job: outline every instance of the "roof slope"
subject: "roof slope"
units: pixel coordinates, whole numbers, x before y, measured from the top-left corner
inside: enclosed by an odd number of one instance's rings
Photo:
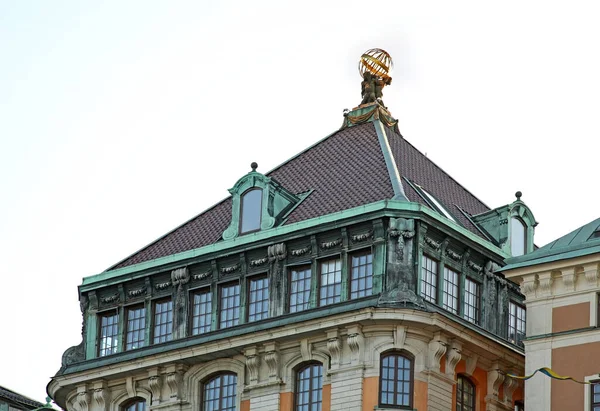
[[[15,392],[4,387],[0,386],[0,398],[3,398],[18,404],[20,404],[30,408],[39,408],[44,406],[44,404],[22,395]]]
[[[511,258],[507,260],[508,265],[503,267],[503,271],[511,269],[556,261],[570,258],[574,258],[600,252],[600,218],[598,218],[530,253],[522,256]]]
[[[297,194],[314,191],[291,212],[285,224],[290,224],[394,197],[394,192],[376,130],[372,122],[342,129],[279,166],[267,174],[289,191]],[[424,187],[447,207],[461,224],[477,235],[482,235],[455,206],[471,214],[477,214],[490,209],[392,129],[387,128],[386,132],[400,175]],[[109,269],[115,269],[205,246],[219,241],[231,218],[231,196],[224,200]],[[406,183],[404,188],[410,201],[428,205],[426,201]]]

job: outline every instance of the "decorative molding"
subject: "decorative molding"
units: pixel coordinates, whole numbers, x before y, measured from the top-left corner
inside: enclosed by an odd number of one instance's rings
[[[407,332],[408,328],[407,326],[403,326],[399,325],[394,328],[393,336],[394,338],[394,347],[398,349],[402,349],[404,347],[407,336]]]
[[[563,283],[567,291],[574,291],[575,289],[576,275],[574,267],[569,269],[566,269],[562,271],[561,275]]]
[[[312,345],[306,338],[301,340],[300,341],[300,348],[301,354],[303,361],[308,361],[312,360]]]
[[[100,302],[104,304],[110,304],[119,302],[120,298],[118,293],[114,293],[116,294],[104,297],[102,297],[100,298]]]
[[[265,351],[264,360],[267,365],[269,372],[269,382],[280,382],[281,380],[279,376],[279,370],[280,356],[277,343],[270,343],[265,345]]]
[[[109,391],[106,387],[102,387],[100,388],[95,388],[93,392],[93,397],[94,401],[97,405],[97,409],[102,411],[106,410],[110,400],[110,395]]]
[[[462,257],[462,255],[457,253],[452,250],[448,249],[446,249],[445,254],[451,258],[452,259],[458,262],[461,261]]]
[[[439,242],[438,242],[427,236],[426,236],[424,240],[426,244],[428,244],[430,247],[436,249],[434,250],[439,250],[442,244]]]
[[[468,267],[477,272],[481,272],[483,269],[483,267],[470,260],[468,260],[467,263]]]
[[[176,372],[171,372],[166,375],[166,381],[169,388],[169,398],[174,399],[180,399],[180,395],[182,383],[183,379],[182,378],[181,372],[175,371]]]
[[[499,364],[496,362],[492,364],[492,368],[488,371],[487,376],[487,382],[488,388],[487,392],[488,396],[496,400],[499,400],[499,390],[500,386],[504,380],[505,376],[503,372],[501,372]]]
[[[160,403],[161,398],[162,382],[162,378],[158,375],[153,376],[149,377],[148,384],[152,396],[151,400],[153,406]]]
[[[206,279],[210,277],[212,277],[212,270],[210,270],[206,272],[193,275],[192,278],[194,280],[201,280]]]
[[[331,368],[337,368],[340,366],[341,362],[342,344],[341,339],[339,335],[339,330],[335,329],[327,332],[327,348],[329,352],[331,359]]]
[[[76,401],[80,411],[89,411],[90,407],[90,398],[89,393],[85,391],[80,391],[77,395]],[[85,389],[85,387],[82,388]]]
[[[598,280],[599,274],[598,266],[586,266],[585,265],[584,270],[585,277],[589,285],[596,285]]]
[[[250,385],[258,384],[259,379],[259,367],[260,359],[258,354],[252,354],[246,356],[246,365],[248,370]]]
[[[534,293],[537,288],[539,284],[537,280],[536,275],[531,275],[526,277],[525,278],[524,276],[522,282],[521,280],[520,290],[522,294],[527,295]]]
[[[133,298],[141,296],[146,294],[147,290],[147,289],[144,285],[144,287],[137,289],[128,291],[128,296],[131,298]]]
[[[364,339],[361,330],[361,326],[352,326],[347,329],[347,343],[349,348],[351,352],[351,364],[357,364],[361,360],[362,352],[364,348]]]
[[[440,368],[440,362],[447,350],[448,343],[446,338],[441,332],[437,332],[430,341],[428,345],[428,365],[429,369],[435,371],[439,372]]]
[[[127,394],[132,398],[137,396],[136,383],[133,378],[134,377],[130,376],[125,378],[125,383]]]
[[[445,373],[453,378],[455,373],[455,368],[458,363],[461,359],[462,345],[459,340],[455,339],[451,341],[449,348],[446,353],[446,358]]]
[[[170,287],[171,286],[171,282],[169,281],[161,283],[159,283],[155,284],[155,289],[158,291],[164,290]]]
[[[278,243],[280,244],[275,244],[268,247],[267,251],[269,262],[281,261],[285,259],[287,256],[287,252],[285,243]]]
[[[553,281],[552,272],[546,272],[548,273],[539,274],[538,277],[539,284],[539,288],[542,293],[550,293],[551,291]]]
[[[512,405],[513,400],[512,399],[513,394],[516,389],[518,385],[518,382],[514,379],[506,375],[505,374],[504,384],[503,386],[504,402]]]
[[[188,267],[182,267],[171,271],[171,282],[173,286],[182,285],[183,285],[189,282],[190,277],[189,276],[189,272],[187,268]]]
[[[338,239],[326,242],[322,242],[320,245],[321,249],[324,250],[328,250],[338,246],[342,244],[342,240],[343,239],[339,238]]]
[[[350,238],[353,243],[357,243],[365,241],[370,239],[373,238],[373,230],[369,230],[368,232],[359,234],[352,235]]]
[[[311,252],[312,251],[312,247],[311,246],[307,246],[302,248],[296,249],[292,249],[291,251],[291,255],[296,257],[304,255]]]
[[[221,273],[225,275],[233,273],[240,269],[241,265],[238,263],[231,266],[223,267],[220,269]]]
[[[471,376],[474,374],[477,363],[479,356],[476,354],[471,354],[466,358],[465,363],[465,373],[467,376]]]
[[[256,267],[261,266],[268,262],[268,256],[265,256],[265,257],[257,259],[254,259],[250,260],[250,267]]]

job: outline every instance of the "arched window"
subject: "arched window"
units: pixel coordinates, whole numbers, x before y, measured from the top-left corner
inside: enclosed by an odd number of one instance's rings
[[[297,370],[296,379],[295,411],[321,411],[322,403],[322,393],[323,371],[322,363],[310,363]]]
[[[207,380],[203,385],[202,411],[236,411],[237,376],[232,373],[222,373],[214,376]]]
[[[459,375],[457,380],[456,399],[456,411],[475,411],[475,386],[470,380],[465,377]]]
[[[242,195],[241,200],[240,234],[256,231],[260,229],[262,209],[262,189],[255,188],[248,191]]]
[[[522,255],[526,253],[527,239],[526,233],[527,229],[525,223],[519,218],[515,217],[511,217],[511,253],[513,257]]]
[[[146,401],[143,399],[139,398],[135,398],[127,402],[123,408],[124,411],[145,411],[146,409]]]
[[[380,364],[379,399],[380,406],[392,406],[396,408],[403,408],[412,409],[413,401],[413,366],[414,362],[412,357],[406,354],[397,352],[382,353]]]

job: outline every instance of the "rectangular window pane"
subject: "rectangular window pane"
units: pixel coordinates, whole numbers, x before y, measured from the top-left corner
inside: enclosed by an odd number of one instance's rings
[[[154,344],[166,342],[172,340],[173,314],[173,306],[172,301],[156,302],[154,306],[154,327],[153,340]]]
[[[443,308],[455,314],[459,313],[458,312],[458,273],[452,270],[447,267],[444,267],[443,297]]]
[[[240,284],[231,284],[229,285],[225,285],[220,288],[220,305],[219,328],[225,328],[238,325],[239,321],[240,293]]]
[[[311,275],[311,271],[310,267],[305,267],[304,268],[300,268],[291,271],[290,298],[290,313],[299,312],[308,309],[310,297]]]
[[[248,319],[250,322],[268,318],[269,310],[269,286],[267,277],[263,277],[250,280],[249,301],[249,310]]]
[[[100,316],[100,324],[99,347],[99,355],[100,357],[116,353],[118,352],[118,327],[119,317],[117,312],[113,314],[105,314]]]
[[[515,344],[522,345],[522,342],[525,336],[525,327],[526,315],[525,308],[511,301],[509,304],[509,313],[508,336],[509,340]]]
[[[425,300],[433,303],[437,303],[437,282],[438,262],[424,255],[422,260],[421,283],[421,294]]]
[[[212,295],[209,288],[192,293],[192,335],[198,335],[211,331],[212,298]]]
[[[480,308],[480,288],[479,284],[466,277],[465,283],[464,318],[472,323],[479,324]]]
[[[127,309],[127,325],[126,346],[126,350],[136,349],[144,346],[145,328],[145,311],[144,307],[137,307]]]
[[[321,263],[320,290],[320,296],[319,305],[322,306],[340,302],[341,298],[341,260],[338,259],[326,261]]]
[[[359,298],[372,295],[373,266],[371,253],[363,255],[355,256],[351,256],[351,299]]]

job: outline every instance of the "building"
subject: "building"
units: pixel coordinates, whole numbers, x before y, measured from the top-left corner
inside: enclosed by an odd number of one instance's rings
[[[542,367],[548,367],[561,376],[569,376],[582,381],[600,381],[600,344],[598,283],[600,260],[600,217],[530,254],[510,259],[502,271],[507,277],[521,284],[521,289],[526,296],[527,324],[525,347],[527,376]],[[557,411],[567,409],[593,411],[600,409],[600,385],[587,385],[553,379],[537,375],[526,381],[526,400],[529,411]]]
[[[214,410],[368,410],[403,409],[430,410],[522,410],[523,390],[518,381],[506,377],[506,373],[524,373],[524,316],[514,321],[515,306],[524,311],[520,287],[495,272],[508,257],[532,251],[535,219],[521,199],[492,210],[403,138],[395,120],[379,101],[370,101],[345,114],[342,128],[265,174],[257,171],[257,163],[229,189],[230,196],[102,273],[85,278],[79,288],[83,324],[81,344],[65,351],[61,368],[47,387],[52,398],[67,411]]]
[[[30,411],[41,408],[52,407],[48,405],[38,402],[4,387],[0,386],[0,411]]]

